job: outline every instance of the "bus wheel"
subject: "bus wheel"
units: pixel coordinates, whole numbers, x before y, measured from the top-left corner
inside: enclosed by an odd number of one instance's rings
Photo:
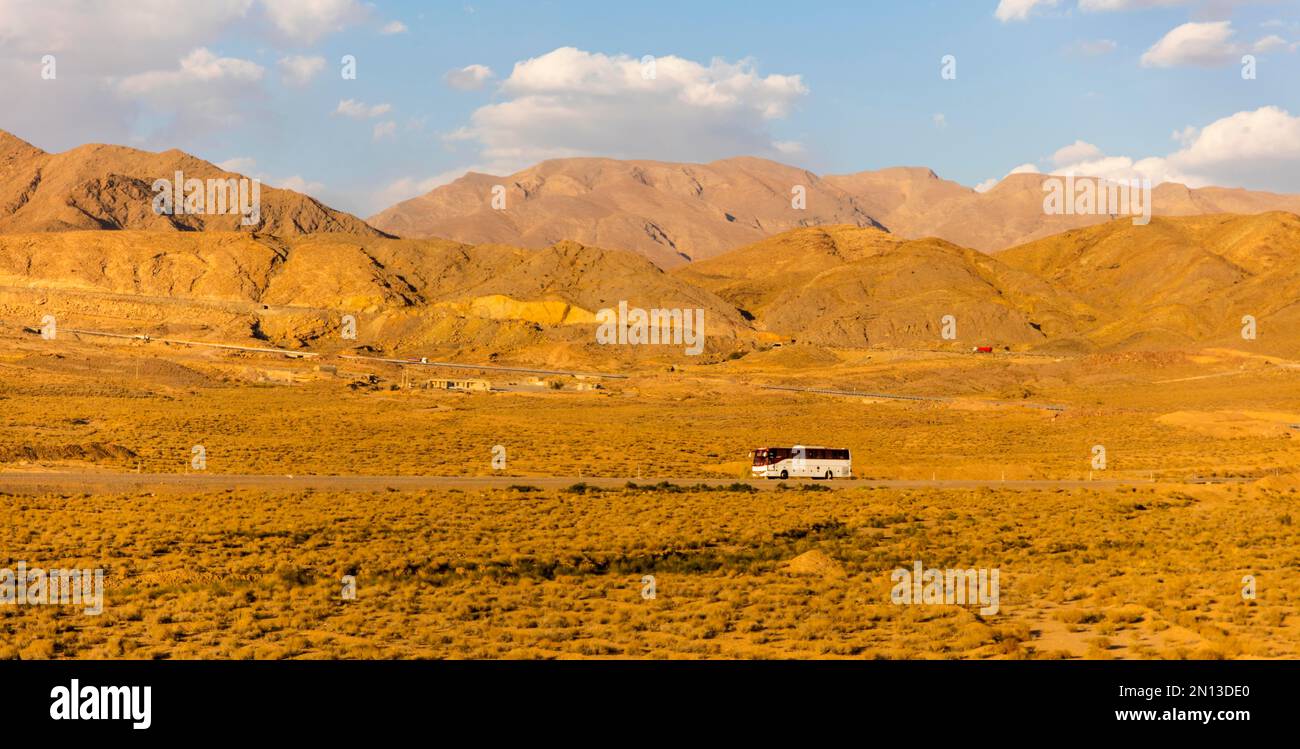
[[[829,470],[828,470],[825,475],[825,479],[829,481],[830,480],[832,480],[833,476],[831,471]]]
[[[780,479],[784,480],[788,479],[789,475],[788,476],[788,471],[784,470],[782,470],[780,474]]]

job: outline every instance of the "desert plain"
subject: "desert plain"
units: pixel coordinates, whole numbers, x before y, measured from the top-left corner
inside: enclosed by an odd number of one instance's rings
[[[417,386],[439,374],[424,366],[307,358],[65,334],[51,341],[7,325],[0,365],[0,500],[6,509],[0,566],[101,567],[106,571],[105,610],[99,617],[58,606],[0,606],[0,657],[37,658],[834,658],[1286,658],[1300,645],[1295,514],[1300,371],[1286,360],[1217,347],[1189,351],[1054,355],[898,350],[835,350],[794,344],[708,364],[645,364],[622,380],[479,372],[500,391],[459,393]],[[1001,610],[987,617],[972,606],[891,604],[890,572],[916,560],[931,566],[1001,570]],[[851,447],[857,481],[744,481],[750,448],[790,442]],[[491,484],[404,486],[400,477],[496,477]],[[220,474],[277,476],[274,486],[220,486]],[[774,386],[943,398],[916,400],[766,389]],[[141,476],[139,487],[95,484],[100,474]],[[379,476],[364,486],[331,487],[326,476]],[[148,480],[159,474],[217,480],[193,486]],[[48,474],[50,486],[18,485],[15,475]],[[1106,448],[1106,470],[1092,469],[1094,445]],[[355,599],[340,596],[340,579],[355,578]],[[203,471],[192,464],[196,444],[206,451]],[[1245,576],[1257,580],[1254,597],[1242,597]],[[642,597],[646,575],[654,576],[655,597]]]
[[[103,613],[62,605],[0,605],[0,658],[1084,658],[1292,658],[1300,656],[1300,533],[1293,521],[1300,477],[1300,227],[1293,196],[1161,186],[1153,219],[1043,216],[1041,176],[1022,175],[980,194],[915,168],[814,180],[811,213],[788,209],[790,182],[816,176],[755,158],[691,166],[589,159],[548,162],[512,178],[509,210],[484,209],[491,181],[473,174],[365,222],[288,190],[265,190],[260,225],[242,229],[237,216],[160,215],[149,209],[149,184],[159,173],[238,178],[187,154],[92,145],[53,155],[0,132],[0,522],[0,568],[103,569]],[[700,313],[702,348],[601,344],[595,323],[602,311],[625,305]],[[894,602],[892,573],[920,562],[925,568],[998,571],[998,606]],[[750,479],[751,449],[816,444],[852,450],[853,479],[827,481]]]

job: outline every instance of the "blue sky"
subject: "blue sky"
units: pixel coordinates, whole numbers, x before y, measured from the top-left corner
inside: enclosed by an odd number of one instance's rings
[[[330,0],[210,0],[178,5],[157,0],[84,4],[75,0],[0,0],[0,70],[15,106],[0,114],[0,126],[52,152],[95,140],[158,150],[176,147],[276,184],[305,190],[331,204],[364,216],[472,169],[504,173],[549,156],[592,155],[698,161],[747,154],[771,157],[825,174],[902,165],[929,166],[945,178],[985,187],[1012,170],[1067,170],[1300,192],[1300,4],[1294,0],[970,0],[887,2],[442,2]],[[39,78],[40,58],[48,52],[57,58],[57,80]],[[469,66],[481,72],[454,87],[446,75]],[[344,54],[358,60],[355,80],[339,75]],[[656,58],[656,78],[644,84],[642,56]],[[940,77],[943,56],[956,57],[956,79]],[[1256,58],[1256,78],[1243,79],[1242,55]]]

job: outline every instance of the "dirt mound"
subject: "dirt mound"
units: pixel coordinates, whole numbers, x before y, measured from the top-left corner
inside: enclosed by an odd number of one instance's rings
[[[794,574],[806,574],[827,577],[841,577],[844,573],[842,566],[837,562],[820,550],[814,549],[799,555],[790,560],[783,565],[783,569]]]
[[[1286,474],[1271,475],[1256,481],[1252,484],[1258,488],[1271,490],[1281,492],[1293,492],[1300,491],[1300,474],[1294,473],[1284,473]]]

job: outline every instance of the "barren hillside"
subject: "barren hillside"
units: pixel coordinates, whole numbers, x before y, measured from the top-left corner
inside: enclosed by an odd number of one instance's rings
[[[307,195],[262,185],[260,189],[260,224],[245,227],[237,214],[160,214],[154,211],[154,182],[159,179],[174,180],[178,171],[187,179],[239,179],[243,177],[175,149],[158,153],[111,145],[89,144],[58,154],[49,154],[4,131],[0,131],[0,233],[69,231],[94,229],[168,231],[252,231],[287,236],[319,232],[340,232],[376,236],[380,233],[355,216],[327,207]]]
[[[834,226],[791,231],[678,271],[680,276],[709,289],[753,315],[759,327],[798,340],[830,346],[916,346],[926,348],[998,346],[1070,345],[1091,318],[1091,310],[1033,275],[1008,267],[992,257],[936,239],[908,241],[874,229]],[[950,314],[956,320],[956,340],[942,338],[942,319]]]
[[[405,237],[442,237],[470,243],[495,242],[538,248],[564,239],[635,251],[668,268],[706,259],[794,228],[838,224],[883,228],[905,239],[936,237],[984,252],[995,252],[1056,233],[1111,221],[1111,215],[1044,215],[1043,174],[1013,174],[984,194],[942,178],[927,168],[903,167],[820,177],[806,170],[758,158],[739,158],[699,164],[583,158],[550,160],[506,177],[472,173],[428,193],[388,208],[369,219],[379,229]],[[1152,200],[1154,215],[1253,214],[1278,210],[1300,212],[1300,196],[1217,188],[1190,189],[1175,183],[1155,187]],[[792,189],[804,187],[806,209],[791,207]],[[499,185],[505,189],[505,208],[493,208],[493,187]]]

